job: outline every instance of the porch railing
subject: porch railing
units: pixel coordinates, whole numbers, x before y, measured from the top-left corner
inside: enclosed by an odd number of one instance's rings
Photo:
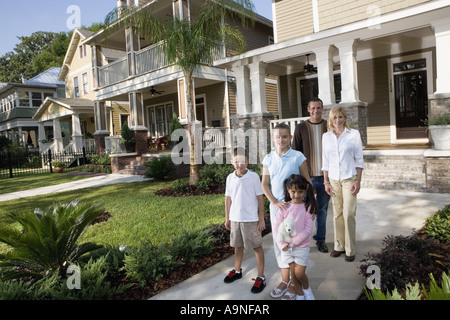
[[[107,153],[110,154],[117,154],[126,153],[125,147],[124,144],[121,144],[120,141],[122,139],[121,136],[107,136],[109,137],[105,137],[105,148]]]
[[[168,67],[169,65],[164,49],[163,41],[159,42],[134,53],[134,56],[136,68],[136,75],[138,76],[164,68]],[[106,65],[98,68],[99,87],[105,87],[122,81],[130,77],[127,56]],[[224,57],[224,45],[219,45],[211,51],[211,60],[213,61]],[[205,63],[210,63],[211,61],[205,61]]]
[[[136,58],[136,71],[138,75],[143,74],[147,72],[154,71],[168,66],[167,58],[164,52],[163,42],[155,44],[136,52],[135,56]]]
[[[111,63],[107,65],[98,68],[99,84],[100,87],[107,86],[119,82],[128,78],[129,74],[127,56]]]
[[[270,133],[272,136],[272,131],[275,126],[280,123],[285,123],[290,126],[291,135],[293,135],[296,127],[299,123],[309,119],[309,117],[301,117],[297,118],[293,118],[283,119],[271,120],[270,123]]]

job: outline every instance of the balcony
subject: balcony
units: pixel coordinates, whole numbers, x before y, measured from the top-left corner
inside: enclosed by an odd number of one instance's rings
[[[162,69],[169,66],[166,55],[165,55],[162,41],[153,45],[147,47],[130,55],[132,58],[134,55],[136,70],[136,77]],[[126,80],[135,76],[130,76],[130,68],[127,56],[106,65],[98,68],[99,86],[101,88],[109,86]],[[223,46],[221,44],[212,50],[212,61],[223,58],[224,54]]]

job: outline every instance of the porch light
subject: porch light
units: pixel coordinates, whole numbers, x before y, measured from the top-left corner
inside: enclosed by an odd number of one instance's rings
[[[306,54],[307,59],[307,63],[304,67],[304,74],[306,75],[310,75],[316,73],[317,73],[317,67],[315,67],[311,64],[309,62],[309,58],[310,54]]]

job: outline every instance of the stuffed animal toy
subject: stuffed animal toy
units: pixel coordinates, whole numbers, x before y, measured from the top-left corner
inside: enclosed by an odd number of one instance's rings
[[[291,218],[287,218],[279,225],[277,239],[278,242],[282,242],[291,243],[292,241],[291,237],[293,237],[297,234],[295,228],[295,223],[293,219]]]

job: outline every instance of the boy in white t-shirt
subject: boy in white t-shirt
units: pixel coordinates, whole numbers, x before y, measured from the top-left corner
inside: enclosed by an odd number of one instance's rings
[[[234,151],[232,161],[235,171],[228,176],[226,181],[225,202],[225,212],[226,216],[225,227],[231,231],[230,242],[230,246],[235,248],[235,268],[225,277],[224,282],[229,283],[242,278],[242,271],[241,266],[244,249],[252,248],[255,253],[258,275],[250,292],[259,293],[265,288],[264,263],[264,252],[262,246],[262,237],[261,232],[265,229],[264,212],[264,202],[260,179],[258,174],[247,169],[249,159],[247,151],[241,148],[236,148]]]

